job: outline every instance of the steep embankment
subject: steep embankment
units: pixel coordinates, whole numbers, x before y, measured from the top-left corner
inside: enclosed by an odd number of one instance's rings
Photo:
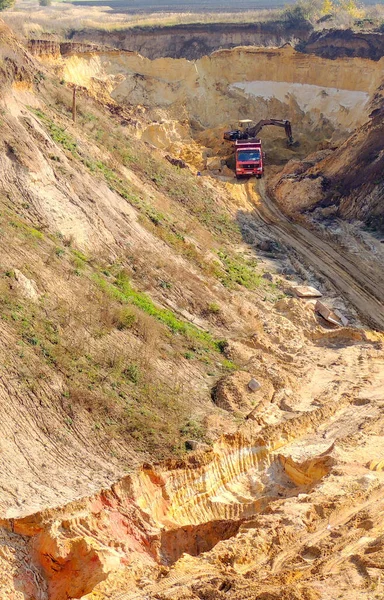
[[[4,411],[1,486],[1,510],[11,515],[64,501],[106,485],[143,460],[185,451],[186,440],[209,442],[224,427],[234,428],[235,420],[212,404],[209,390],[218,378],[237,367],[223,355],[224,339],[249,334],[256,325],[255,298],[262,309],[266,292],[271,301],[277,296],[276,288],[254,271],[254,262],[237,250],[229,250],[233,240],[242,241],[234,219],[237,206],[223,187],[217,190],[210,181],[198,180],[187,169],[179,171],[158,154],[132,138],[132,131],[121,125],[121,112],[116,115],[87,96],[79,102],[77,128],[70,123],[71,92],[31,59],[3,25],[4,58],[1,67],[2,88],[1,169],[1,329],[2,335],[1,398]],[[236,272],[239,268],[246,286],[239,294]],[[123,113],[125,123],[132,119],[131,113]]]
[[[152,61],[134,53],[100,52],[77,53],[75,47],[73,56],[67,55],[64,61],[64,77],[69,81],[89,87],[103,80],[113,86],[111,96],[119,102],[166,108],[169,115],[175,114],[196,120],[206,127],[223,126],[245,116],[259,118],[276,118],[288,114],[295,125],[304,120],[304,126],[315,128],[323,120],[329,120],[332,127],[353,128],[367,118],[369,99],[382,81],[382,60],[377,63],[362,59],[343,59],[339,61],[332,61],[299,53],[288,46],[280,49],[240,48],[219,51],[192,63],[185,60],[159,59]]]
[[[272,191],[284,208],[290,212],[309,210],[319,217],[357,219],[364,222],[375,230],[384,231],[384,158],[383,149],[384,121],[384,105],[382,97],[378,94],[375,103],[378,107],[373,111],[368,122],[356,131],[338,148],[324,158],[321,154],[312,156],[310,160],[305,163],[288,164],[282,173],[277,176],[271,186]]]
[[[332,244],[332,236],[327,235],[322,228],[312,231],[300,224],[291,222],[273,203],[265,192],[265,188],[261,184],[260,189],[262,202],[251,187],[247,190],[249,195],[254,198],[255,211],[259,218],[267,225],[271,226],[273,232],[279,239],[284,240],[300,253],[306,256],[318,273],[322,273],[330,281],[347,297],[359,312],[374,327],[380,330],[384,329],[384,315],[382,299],[384,293],[383,280],[381,274],[384,256],[379,241],[373,238],[370,245],[352,241],[352,253],[349,248],[347,236],[341,239],[341,244]],[[372,222],[380,223],[375,214],[372,207],[367,202],[364,208],[370,212]],[[294,199],[286,212],[293,211]],[[375,183],[373,179],[371,188],[375,189]],[[382,197],[379,208],[382,212]],[[372,252],[376,255],[374,260],[371,256]]]
[[[34,61],[1,24],[3,60],[1,64],[0,197],[1,212],[0,331],[3,342],[0,355],[1,443],[0,593],[11,600],[123,600],[155,597],[161,600],[276,600],[371,599],[372,591],[382,596],[383,536],[383,336],[366,328],[361,302],[370,297],[363,278],[374,277],[378,262],[371,261],[364,277],[353,273],[370,256],[365,248],[355,263],[351,252],[338,255],[336,241],[292,223],[276,209],[262,187],[235,182],[233,177],[219,178],[195,176],[186,165],[166,156],[170,146],[197,162],[216,152],[217,131],[205,131],[192,117],[222,130],[225,104],[229,120],[252,109],[291,110],[301,136],[313,132],[312,147],[326,112],[329,135],[346,137],[355,122],[363,121],[380,75],[380,63],[357,59],[331,63],[316,57],[317,75],[309,58],[289,49],[223,51],[197,62],[144,59],[136,54],[90,50],[66,57],[45,52],[48,68]],[[297,283],[317,286],[326,304],[349,318],[349,326],[331,326],[314,309],[314,301],[298,298]],[[71,85],[79,83],[77,125],[71,122],[72,90],[59,82],[64,75]],[[373,298],[371,319],[382,324],[379,298]],[[349,281],[353,293],[342,297]],[[224,74],[226,61],[236,64]]]
[[[374,395],[368,398],[363,376],[356,384],[351,395],[345,394],[336,401],[333,395],[325,396],[307,411],[291,416],[278,425],[262,427],[254,425],[242,433],[222,437],[210,452],[154,466],[148,465],[107,490],[55,510],[47,510],[19,519],[1,521],[5,553],[0,560],[0,571],[5,585],[12,586],[11,576],[28,598],[58,600],[87,597],[127,600],[151,596],[196,599],[208,589],[217,597],[234,598],[254,598],[256,593],[287,593],[298,600],[322,598],[332,578],[332,592],[346,598],[368,598],[371,583],[377,582],[376,570],[382,559],[380,508],[383,502],[382,443],[379,433],[382,422],[381,405]],[[377,351],[368,342],[364,349],[371,357],[371,375],[376,378],[380,369]],[[350,577],[355,577],[357,597],[343,594]],[[289,575],[299,567],[301,575],[299,582]],[[358,578],[362,563],[368,565],[364,577]],[[295,412],[296,400],[291,398],[291,410]]]
[[[380,60],[384,53],[383,46],[383,35],[379,32],[358,32],[347,29],[313,31],[309,22],[298,25],[293,25],[285,22],[195,24],[164,27],[130,28],[117,31],[100,30],[93,28],[71,31],[67,39],[73,42],[89,43],[137,52],[150,59],[166,57],[195,60],[223,48],[229,49],[238,46],[278,47],[293,40],[301,52],[308,53],[330,59],[339,59],[344,57],[367,58],[373,60]]]
[[[366,58],[377,61],[383,57],[384,53],[384,37],[382,33],[378,32],[359,32],[348,30],[325,30],[312,33],[305,43],[300,44],[300,50],[304,52],[318,55],[323,57],[337,60],[344,57],[357,57]]]
[[[112,32],[94,29],[74,30],[67,38],[75,42],[89,42],[116,48],[120,50],[133,51],[151,59],[164,57],[183,58],[190,60],[198,59],[221,48],[230,48],[238,46],[280,46],[294,39],[306,40],[312,30],[310,23],[297,26],[291,26],[285,22],[264,22],[260,23],[238,23],[196,24],[165,27],[130,28]]]
[[[361,58],[340,58],[333,60],[296,52],[290,46],[278,49],[239,48],[217,52],[192,63],[182,60],[160,59],[151,61],[132,53],[68,51],[62,62],[63,75],[69,81],[98,90],[102,84],[118,102],[144,105],[150,109],[153,121],[142,133],[142,138],[189,160],[185,147],[190,143],[189,121],[193,130],[192,134],[204,149],[193,148],[193,164],[200,169],[204,168],[212,152],[225,158],[229,151],[227,146],[220,146],[220,139],[225,125],[246,117],[265,118],[281,118],[289,115],[299,147],[284,149],[281,138],[275,131],[263,131],[265,147],[270,161],[280,163],[284,160],[305,158],[305,162],[288,165],[273,187],[273,192],[288,212],[316,206],[326,207],[325,215],[336,215],[363,220],[378,227],[382,226],[382,107],[383,57],[375,61]],[[320,148],[328,149],[308,158],[308,154]],[[171,127],[170,118],[177,120],[177,127]],[[180,127],[180,115],[185,119],[185,127]],[[350,133],[360,126],[359,130],[350,137]]]
[[[2,304],[3,368],[1,384],[5,418],[2,425],[5,436],[2,509],[9,517],[27,513],[41,506],[67,501],[105,486],[142,461],[170,455],[203,442],[210,443],[224,430],[232,430],[249,412],[261,410],[287,383],[294,388],[302,375],[298,372],[291,378],[291,358],[304,344],[301,335],[281,352],[276,349],[295,328],[277,315],[276,325],[267,324],[273,305],[285,288],[276,270],[289,267],[282,252],[273,276],[261,277],[271,263],[256,268],[255,255],[242,241],[237,221],[239,210],[252,213],[250,200],[230,187],[209,178],[197,178],[187,169],[179,169],[165,160],[163,154],[134,137],[151,123],[143,108],[121,109],[109,100],[109,109],[80,91],[77,126],[70,123],[72,92],[34,61],[3,26],[4,58],[2,65],[3,94],[1,178],[2,226]],[[226,383],[243,398],[226,411],[211,401],[211,390],[220,378],[241,367],[242,374]],[[80,77],[94,90],[94,64],[100,66],[98,55],[80,55],[59,66]],[[264,363],[238,339],[248,341],[256,330],[268,361]],[[246,384],[252,374],[264,384],[256,402]],[[321,331],[321,324],[312,316],[310,329]],[[181,78],[191,63],[179,61]],[[149,69],[160,67],[132,54]],[[256,233],[259,244],[266,238],[262,228]],[[215,73],[222,67],[225,53],[221,53]],[[264,328],[275,331],[272,344]],[[119,60],[118,53],[105,55],[110,60]],[[119,74],[110,86],[119,85]],[[349,317],[359,323],[351,309]]]

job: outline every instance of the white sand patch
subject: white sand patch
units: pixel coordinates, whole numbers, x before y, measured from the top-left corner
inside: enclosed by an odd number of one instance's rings
[[[328,118],[336,125],[341,125],[351,129],[366,119],[366,109],[369,99],[369,94],[361,91],[354,91],[329,87],[323,87],[307,84],[266,81],[253,81],[249,82],[236,82],[231,85],[230,89],[240,89],[247,95],[262,98],[266,100],[276,99],[286,104],[293,98],[303,112],[314,112],[321,113]]]

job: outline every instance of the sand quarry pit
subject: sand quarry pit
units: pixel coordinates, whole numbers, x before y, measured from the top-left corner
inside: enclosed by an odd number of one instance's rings
[[[301,161],[313,152],[324,152],[342,143],[369,118],[372,100],[382,83],[384,58],[376,62],[358,58],[330,60],[301,54],[288,45],[279,49],[239,48],[223,50],[195,61],[161,58],[151,61],[135,53],[101,50],[73,51],[61,57],[40,56],[42,63],[52,65],[66,82],[84,87],[94,96],[135,109],[136,120],[131,133],[159,151],[186,162],[193,173],[200,171],[237,203],[237,219],[248,251],[256,252],[275,275],[290,275],[286,285],[310,284],[320,290],[326,303],[348,315],[348,323],[334,327],[315,314],[312,303],[289,294],[264,313],[263,327],[250,338],[231,341],[229,356],[253,371],[264,387],[258,403],[247,386],[247,378],[236,373],[228,376],[221,389],[232,394],[226,405],[242,421],[236,432],[222,434],[209,449],[201,448],[181,458],[144,464],[109,487],[64,504],[33,511],[20,507],[7,509],[0,522],[0,590],[8,600],[127,600],[139,599],[176,600],[368,600],[383,598],[384,550],[382,512],[384,508],[384,426],[383,281],[374,275],[384,264],[383,250],[377,245],[374,262],[371,256],[374,238],[357,236],[352,229],[334,235],[304,220],[295,222],[271,197],[266,180],[237,183],[226,164],[230,149],[221,134],[241,119],[290,118],[297,145],[288,149],[281,131],[272,127],[261,134],[268,157],[267,179],[277,175],[289,160]],[[353,250],[337,242],[343,235]],[[240,410],[251,408],[246,420]]]
[[[382,88],[384,57],[377,61],[360,58],[343,58],[332,60],[300,53],[288,44],[280,48],[263,48],[241,47],[228,50],[221,50],[197,60],[162,58],[151,60],[132,52],[101,52],[69,53],[59,61],[62,76],[69,82],[85,86],[97,94],[102,89],[119,104],[138,107],[142,118],[135,134],[148,144],[173,157],[184,161],[192,170],[221,180],[240,203],[249,202],[256,207],[249,220],[240,209],[238,217],[246,239],[256,245],[265,237],[267,225],[270,236],[286,241],[305,256],[316,247],[320,253],[324,251],[314,238],[300,244],[301,234],[310,239],[311,233],[299,232],[269,200],[269,188],[277,181],[275,197],[287,214],[309,207],[322,200],[323,190],[329,183],[316,164],[328,160],[332,172],[332,151],[344,144],[355,130],[367,122]],[[312,262],[319,274],[334,283],[348,298],[352,299],[372,325],[382,327],[384,323],[381,306],[382,287],[368,271],[382,268],[384,255],[378,239],[370,237],[374,252],[355,239],[359,252],[354,249],[351,262],[347,250],[342,268],[338,270],[335,261],[317,260],[314,253]],[[224,131],[238,127],[239,120],[248,118],[255,120],[290,118],[295,144],[288,148],[283,130],[272,126],[266,127],[260,132],[266,157],[266,184],[255,185],[251,180],[239,187],[235,182],[232,144],[223,140]],[[354,292],[354,286],[349,275],[352,271],[365,290],[362,297]],[[299,178],[308,166],[315,166],[307,178]],[[361,215],[355,206],[348,215],[359,219]],[[285,225],[294,228],[286,237],[281,230]],[[343,257],[344,247],[336,251]],[[362,263],[356,256],[361,251]],[[357,260],[359,264],[356,269],[352,265]],[[285,167],[281,180],[279,173]],[[372,268],[366,266],[373,261]]]
[[[158,147],[186,157],[201,169],[206,165],[206,158],[227,153],[229,149],[221,144],[223,131],[237,125],[240,119],[291,119],[295,140],[300,143],[300,150],[284,152],[284,134],[276,128],[265,128],[262,133],[266,151],[271,153],[271,162],[284,162],[296,156],[302,157],[320,147],[341,142],[355,128],[365,122],[370,111],[370,101],[382,81],[383,59],[377,62],[358,58],[330,60],[297,52],[290,45],[279,49],[239,48],[218,51],[209,56],[193,61],[165,58],[150,60],[132,52],[99,52],[68,55],[63,60],[63,77],[68,81],[97,90],[104,87],[118,103],[142,106],[150,123],[141,133],[142,139]],[[191,138],[198,142],[198,147],[191,146]]]

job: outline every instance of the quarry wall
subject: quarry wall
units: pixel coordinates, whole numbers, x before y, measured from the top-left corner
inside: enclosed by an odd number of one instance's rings
[[[286,23],[278,22],[261,23],[201,24],[182,25],[170,27],[132,28],[113,32],[90,29],[72,32],[68,38],[75,42],[85,42],[92,41],[93,43],[111,46],[120,49],[135,51],[151,59],[162,57],[185,58],[192,60],[199,58],[221,48],[231,48],[242,45],[257,46],[280,46],[293,39],[306,40],[312,29],[310,25],[305,24],[298,27],[289,27]]]

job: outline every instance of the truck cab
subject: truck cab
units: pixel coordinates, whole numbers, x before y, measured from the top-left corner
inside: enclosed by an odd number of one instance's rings
[[[236,140],[235,143],[236,165],[236,178],[240,178],[243,176],[254,176],[261,178],[264,171],[264,158],[260,139],[250,139],[246,140]]]

